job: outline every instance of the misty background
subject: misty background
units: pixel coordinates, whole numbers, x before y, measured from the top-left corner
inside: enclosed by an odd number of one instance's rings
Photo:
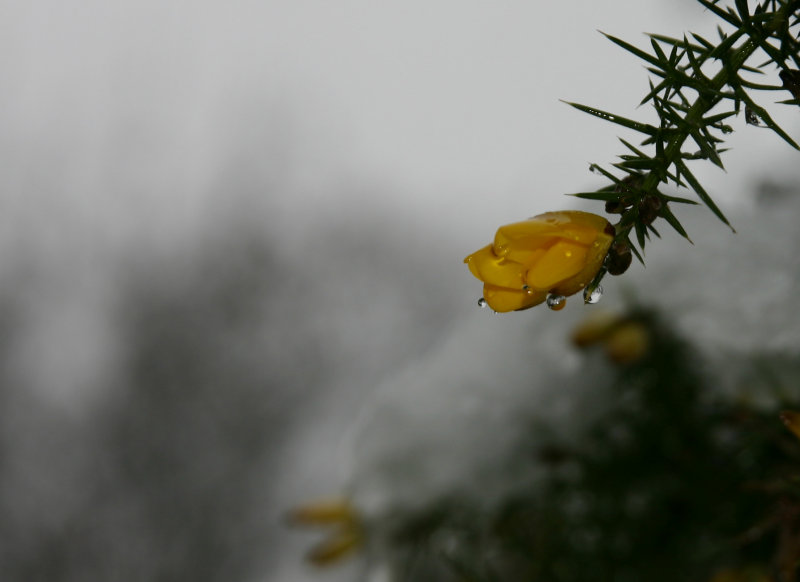
[[[596,33],[597,29],[640,43],[643,30],[678,35],[689,29],[712,34],[713,19],[692,2],[455,2],[279,1],[61,2],[0,2],[0,492],[0,577],[5,580],[312,580],[318,575],[301,561],[305,542],[283,528],[281,517],[289,505],[336,491],[347,481],[348,431],[381,380],[440,343],[475,304],[481,289],[461,263],[462,257],[486,243],[497,225],[574,203],[561,195],[603,185],[587,171],[589,162],[608,163],[621,150],[615,129],[559,103],[561,98],[646,118],[653,113],[634,109],[647,89],[644,67]],[[735,176],[699,166],[697,174],[724,209],[751,204],[755,183],[786,180],[793,153],[770,132],[740,122],[724,160]],[[797,118],[785,107],[774,117],[796,136]]]

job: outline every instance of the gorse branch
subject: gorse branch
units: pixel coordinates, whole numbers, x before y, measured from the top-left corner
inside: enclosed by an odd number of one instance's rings
[[[568,104],[584,112],[642,134],[641,148],[622,140],[627,150],[610,170],[593,164],[592,169],[610,180],[611,184],[595,192],[578,192],[575,197],[605,201],[607,212],[620,215],[609,256],[633,252],[642,261],[641,253],[651,233],[658,235],[652,223],[661,217],[683,237],[690,238],[669,207],[669,203],[694,203],[689,199],[666,196],[659,188],[669,184],[689,189],[728,227],[730,222],[688,166],[695,160],[707,160],[722,168],[723,139],[734,130],[725,121],[741,112],[743,103],[746,123],[767,126],[793,148],[800,149],[797,144],[753,97],[753,92],[789,90],[795,98],[782,103],[800,104],[800,60],[797,34],[800,0],[770,0],[759,3],[751,9],[746,0],[736,0],[733,7],[722,7],[717,0],[697,0],[734,30],[727,32],[718,28],[719,41],[713,42],[695,33],[681,39],[651,33],[649,50],[644,50],[614,36],[604,35],[611,41],[645,62],[652,76],[649,91],[641,103],[650,103],[656,110],[659,122],[653,125],[577,103]],[[746,76],[763,75],[767,67],[778,68],[782,85],[755,83]],[[752,67],[750,62],[756,54],[766,54],[767,60]],[[595,288],[607,270],[603,267],[589,286]]]
[[[605,202],[606,213],[620,215],[616,225],[601,217],[575,211],[547,212],[526,221],[499,227],[493,243],[464,259],[473,274],[484,283],[484,295],[478,303],[499,312],[523,310],[545,302],[551,309],[562,309],[566,296],[582,291],[585,303],[594,303],[601,294],[600,282],[606,274],[619,275],[627,271],[634,255],[643,263],[644,249],[651,235],[660,236],[655,223],[660,218],[691,243],[688,233],[671,209],[670,204],[698,204],[694,200],[661,192],[664,186],[688,189],[723,222],[734,230],[727,218],[691,168],[697,160],[706,160],[723,169],[724,140],[733,130],[728,121],[743,111],[745,123],[767,127],[793,148],[800,149],[796,141],[783,130],[754,96],[762,92],[789,91],[794,98],[781,102],[800,106],[800,63],[798,33],[800,26],[800,0],[764,0],[751,8],[747,0],[734,0],[734,6],[723,7],[717,0],[697,0],[722,21],[716,42],[694,33],[677,38],[651,33],[647,50],[606,34],[607,39],[643,61],[651,75],[648,92],[640,103],[654,107],[658,122],[646,123],[587,105],[567,102],[579,110],[642,135],[640,145],[619,138],[626,150],[609,168],[593,163],[590,169],[608,179],[609,184],[593,192],[577,192],[573,196]],[[761,79],[777,70],[781,84],[764,83]]]

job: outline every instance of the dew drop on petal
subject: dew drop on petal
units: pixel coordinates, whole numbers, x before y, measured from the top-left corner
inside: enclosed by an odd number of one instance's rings
[[[554,294],[550,293],[546,299],[546,306],[552,310],[556,311],[560,310],[564,308],[566,304],[566,297],[562,295]]]
[[[603,293],[603,289],[601,285],[597,285],[592,291],[589,287],[585,289],[583,294],[585,303],[590,304],[595,304],[599,302],[602,298]]]
[[[488,303],[485,298],[481,297],[477,302],[478,307],[482,309],[487,307],[488,305]]]

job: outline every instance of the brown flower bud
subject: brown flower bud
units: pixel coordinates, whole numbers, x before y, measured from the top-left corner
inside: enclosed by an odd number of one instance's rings
[[[605,266],[609,274],[614,275],[619,275],[625,272],[629,267],[632,261],[632,252],[627,242],[621,241],[616,241],[611,246],[605,260]]]
[[[782,81],[784,88],[791,92],[795,99],[800,100],[800,71],[791,69],[783,69],[779,75]]]
[[[646,194],[639,203],[638,209],[639,211],[639,218],[643,224],[650,225],[658,217],[663,206],[663,201],[657,194]]]
[[[629,201],[623,198],[624,199],[606,201],[605,206],[605,212],[611,214],[621,214],[625,212],[631,205]]]
[[[635,192],[640,188],[643,178],[640,174],[632,173],[624,177],[620,182],[615,185],[614,192]]]

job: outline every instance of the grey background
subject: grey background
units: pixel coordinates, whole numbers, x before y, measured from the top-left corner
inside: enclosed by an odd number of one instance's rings
[[[557,101],[567,99],[646,118],[653,112],[634,109],[647,87],[643,66],[597,34],[596,28],[643,44],[642,30],[678,34],[690,28],[712,35],[715,22],[692,2],[465,2],[450,0],[395,2],[341,1],[119,2],[0,2],[0,485],[0,578],[7,580],[300,580],[316,576],[299,561],[305,543],[283,529],[280,518],[287,505],[339,489],[348,478],[348,431],[380,379],[440,342],[474,304],[481,291],[460,261],[486,242],[498,224],[575,203],[561,195],[602,185],[587,169],[589,162],[609,163],[620,150],[616,130]],[[752,205],[748,192],[764,177],[781,181],[793,155],[773,135],[737,120],[726,162],[736,175],[698,167],[699,175],[726,209]],[[786,108],[776,116],[796,136],[797,115]]]

